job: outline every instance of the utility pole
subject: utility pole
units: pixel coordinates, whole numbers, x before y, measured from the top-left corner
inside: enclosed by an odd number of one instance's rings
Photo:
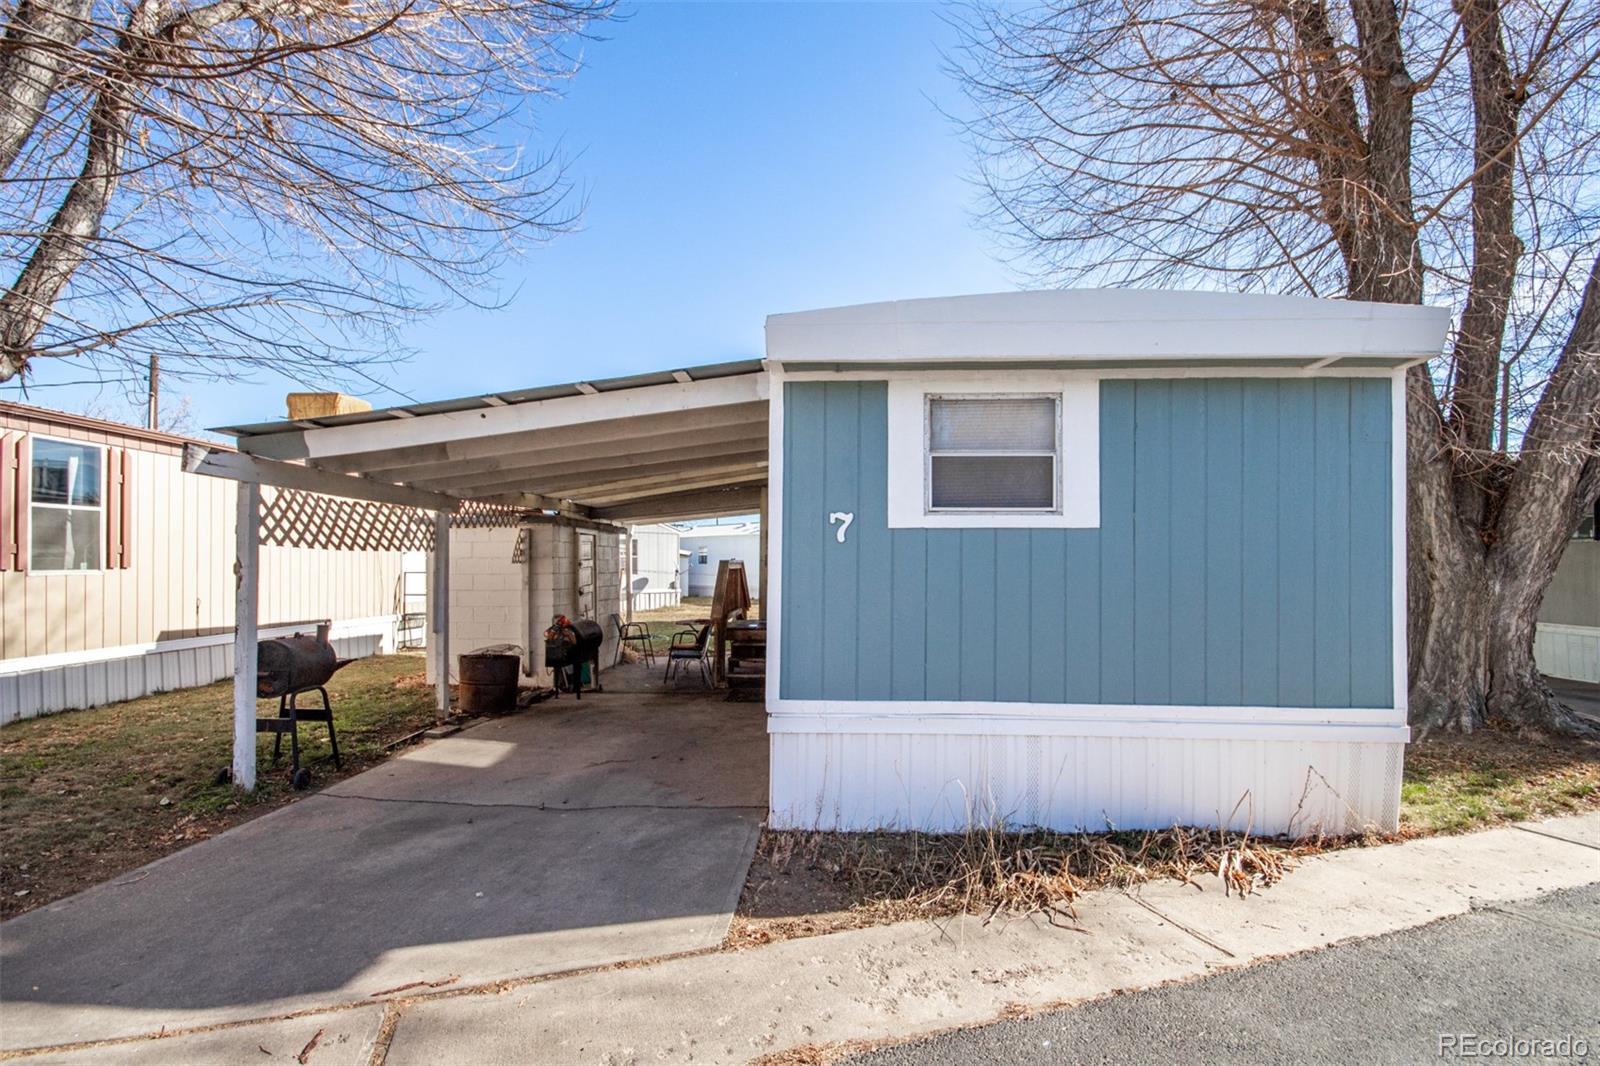
[[[149,373],[147,418],[148,428],[152,430],[159,430],[159,355],[151,354],[149,361]]]

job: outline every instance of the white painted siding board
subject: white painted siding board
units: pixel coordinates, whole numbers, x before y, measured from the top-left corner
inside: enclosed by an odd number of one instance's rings
[[[1542,622],[1537,627],[1534,648],[1535,660],[1541,672],[1552,677],[1596,683],[1600,683],[1600,627],[1579,626]]]
[[[772,824],[775,828],[868,829],[898,827],[949,831],[1002,818],[1016,825],[1037,818],[1058,829],[1153,828],[1229,820],[1231,827],[1272,834],[1290,829],[1347,832],[1369,825],[1392,830],[1397,814],[1399,771],[1398,744],[1122,737],[829,734],[776,733],[771,736]]]

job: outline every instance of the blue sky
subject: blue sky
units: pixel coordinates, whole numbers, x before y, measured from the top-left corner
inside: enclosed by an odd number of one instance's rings
[[[942,68],[941,51],[954,37],[935,5],[907,4],[631,3],[584,48],[584,69],[540,113],[547,144],[559,137],[586,208],[579,230],[532,249],[503,274],[499,310],[452,310],[409,332],[418,357],[381,374],[402,394],[424,399],[761,355],[763,318],[769,313],[875,300],[1013,289],[1016,281],[996,257],[1000,245],[972,222],[971,160],[950,120],[939,112],[961,107],[959,92]],[[184,383],[198,427],[282,417],[282,395],[295,384],[263,375],[249,384]],[[30,402],[105,413],[123,401],[83,389],[33,388]],[[362,393],[377,405],[405,402],[401,395],[373,388]],[[68,378],[66,369],[39,367],[35,384]]]

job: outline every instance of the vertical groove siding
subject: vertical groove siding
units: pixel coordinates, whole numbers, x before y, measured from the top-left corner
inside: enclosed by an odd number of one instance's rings
[[[1392,707],[1389,383],[1387,379],[1107,379],[1101,386],[1101,527],[1094,530],[888,529],[886,512],[886,384],[881,382],[786,382],[781,697],[788,699],[878,699],[1313,707]],[[854,512],[845,544],[838,544],[828,514]]]

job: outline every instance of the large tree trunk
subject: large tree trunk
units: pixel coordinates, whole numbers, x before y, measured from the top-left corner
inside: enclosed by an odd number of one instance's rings
[[[31,255],[7,292],[0,296],[0,383],[23,371],[35,341],[73,275],[92,251],[112,198],[123,176],[123,159],[128,145],[134,106],[134,79],[105,75],[100,78],[89,117],[84,161],[80,170]],[[134,53],[155,27],[153,13],[157,5],[141,3],[130,15],[127,29],[119,44],[130,70],[138,63]]]
[[[1519,728],[1600,736],[1600,728],[1571,713],[1544,683],[1534,662],[1533,649],[1539,610],[1560,559],[1568,525],[1559,519],[1550,525],[1562,538],[1553,544],[1538,543],[1548,537],[1516,537],[1487,548],[1480,534],[1461,519],[1454,505],[1420,505],[1413,490],[1409,512],[1409,720],[1420,737],[1434,731],[1469,733],[1493,720]],[[1570,512],[1570,493],[1546,482],[1541,506]]]
[[[80,42],[89,28],[93,0],[51,0],[45,3],[23,0],[12,14],[0,44],[0,176],[8,172],[37,125],[72,59],[72,48]]]
[[[1409,719],[1422,735],[1434,730],[1470,732],[1484,721],[1487,708],[1487,667],[1490,602],[1486,547],[1476,531],[1461,519],[1456,509],[1450,456],[1443,446],[1441,418],[1428,369],[1421,365],[1407,372],[1406,446],[1407,452]]]
[[[1593,262],[1579,312],[1553,376],[1530,421],[1521,452],[1482,523],[1463,517],[1448,445],[1425,369],[1414,368],[1408,381],[1410,668],[1410,721],[1422,735],[1435,730],[1468,732],[1493,719],[1524,728],[1600,736],[1600,729],[1566,709],[1543,682],[1532,658],[1538,611],[1568,540],[1577,498],[1590,498],[1600,477],[1593,454],[1600,416],[1600,259]]]

